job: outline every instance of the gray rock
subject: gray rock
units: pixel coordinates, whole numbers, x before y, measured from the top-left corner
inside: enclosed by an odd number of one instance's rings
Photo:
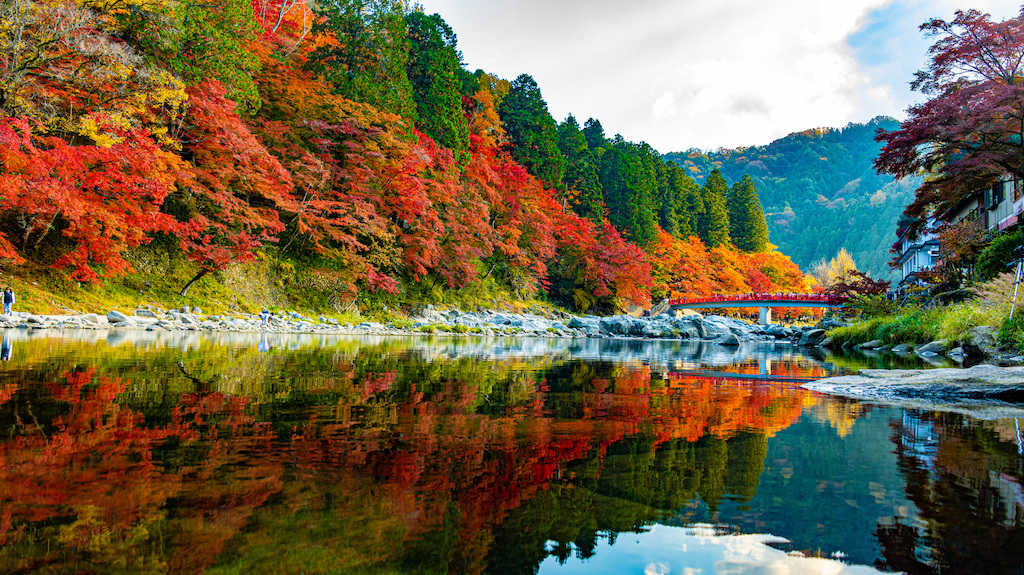
[[[157,314],[152,311],[148,309],[137,309],[134,313],[135,316],[151,318],[157,318]]]
[[[998,354],[997,341],[997,333],[991,326],[976,326],[968,331],[961,345],[967,355],[977,357],[991,356]]]
[[[740,341],[738,337],[733,333],[730,333],[723,335],[715,340],[714,341],[715,345],[735,347],[740,345]]]
[[[967,369],[949,368],[921,370],[896,370],[866,369],[860,370],[859,374],[828,378],[802,385],[808,389],[852,398],[883,402],[920,408],[941,407],[945,409],[952,405],[972,412],[995,405],[1019,405],[1017,399],[1024,394],[1024,367],[1010,367],[1004,368],[988,365],[978,365]],[[1008,417],[1004,414],[996,417]]]
[[[863,349],[874,349],[884,346],[884,341],[875,339],[861,344],[856,347]]]
[[[967,354],[963,348],[958,346],[947,352],[948,356],[956,358],[957,357],[965,357]]]
[[[912,345],[904,343],[893,346],[892,352],[902,353],[915,351]]]
[[[113,310],[107,313],[107,321],[112,324],[127,322],[130,318],[126,315],[116,310]]]
[[[833,338],[829,337],[827,337],[818,344],[821,348],[822,347],[828,348],[833,346]]]
[[[44,324],[48,323],[46,319],[42,317],[35,315],[30,315],[25,319],[26,323],[33,324]]]
[[[823,329],[827,331],[833,329],[845,326],[849,324],[835,318],[829,317],[825,317],[816,324],[815,328],[819,329]]]
[[[916,350],[917,353],[923,355],[927,353],[936,354],[943,354],[949,349],[947,340],[936,340],[922,346]]]
[[[826,334],[825,330],[819,329],[810,329],[803,332],[797,344],[798,345],[804,347],[816,346],[826,339]]]

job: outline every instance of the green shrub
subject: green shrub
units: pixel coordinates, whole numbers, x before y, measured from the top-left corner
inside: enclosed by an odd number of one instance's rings
[[[999,346],[1012,349],[1020,352],[1024,352],[1024,310],[1020,310],[1011,318],[1007,318],[1002,324],[998,333]]]
[[[449,331],[456,333],[466,333],[469,329],[466,325],[457,324],[450,327]]]
[[[1009,234],[999,234],[978,256],[976,266],[977,277],[982,281],[988,281],[995,277],[999,274],[1011,270],[1008,266],[1013,260],[1013,249],[1024,244],[1024,232],[1017,231]]]
[[[891,315],[897,312],[899,307],[898,302],[890,300],[884,295],[878,294],[872,295],[860,295],[853,298],[846,306],[861,311],[863,317],[872,318]]]
[[[428,325],[421,326],[419,327],[419,331],[423,333],[432,333],[436,330],[436,326],[432,324],[428,324]]]

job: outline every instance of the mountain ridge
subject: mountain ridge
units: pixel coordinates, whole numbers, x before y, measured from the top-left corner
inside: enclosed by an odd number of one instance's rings
[[[912,200],[920,178],[908,178],[898,181],[874,171],[873,162],[882,146],[873,139],[877,130],[894,130],[900,123],[891,117],[878,116],[866,123],[850,123],[841,128],[818,127],[792,133],[763,146],[740,147],[707,152],[695,149],[664,154],[665,158],[683,167],[687,174],[700,184],[716,168],[731,184],[748,174],[754,179],[769,227],[770,241],[807,271],[815,261],[832,258],[844,247],[851,253],[860,270],[890,281],[899,279],[898,274],[888,267],[889,247],[895,239],[896,223],[905,206]]]

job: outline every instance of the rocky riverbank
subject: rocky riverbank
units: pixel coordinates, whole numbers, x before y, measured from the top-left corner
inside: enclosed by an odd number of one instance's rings
[[[897,370],[863,369],[858,374],[827,378],[802,385],[807,389],[840,396],[916,409],[937,409],[960,412],[986,419],[1024,416],[1024,408],[1019,407],[1024,401],[1024,367],[999,367],[991,365],[978,365],[967,369]]]
[[[356,324],[341,324],[337,319],[324,317],[313,318],[294,312],[275,314],[266,323],[256,314],[207,315],[198,309],[185,308],[168,310],[147,306],[126,313],[114,310],[105,314],[45,315],[17,312],[10,316],[0,316],[0,328],[41,329],[114,329],[225,332],[301,333],[355,335],[406,335],[422,333],[577,338],[616,338],[698,340],[725,346],[737,346],[744,342],[779,342],[810,346],[819,344],[826,336],[822,329],[776,325],[761,326],[722,316],[692,314],[680,316],[667,312],[650,317],[614,316],[609,317],[577,316],[559,312],[519,313],[491,310],[468,312],[438,309],[428,305],[417,308],[409,319],[387,324],[369,321]]]

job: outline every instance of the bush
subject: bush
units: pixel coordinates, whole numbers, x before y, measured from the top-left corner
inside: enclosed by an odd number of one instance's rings
[[[859,295],[852,298],[846,305],[847,307],[859,310],[865,318],[869,318],[886,316],[894,314],[898,310],[899,306],[898,302],[888,299],[884,294],[870,294],[868,295]]]
[[[1009,265],[1014,259],[1014,249],[1024,244],[1024,232],[1018,231],[1008,234],[1000,234],[979,254],[976,266],[977,277],[982,281],[988,281],[1000,274],[1010,270]]]
[[[1013,349],[1019,352],[1024,352],[1024,310],[1020,310],[1011,318],[1007,318],[1002,324],[998,333],[998,340],[1001,347]]]

